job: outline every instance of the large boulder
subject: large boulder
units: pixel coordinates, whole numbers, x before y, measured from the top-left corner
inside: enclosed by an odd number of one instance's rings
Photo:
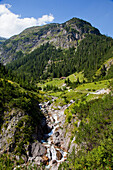
[[[31,149],[31,154],[33,157],[42,156],[46,154],[47,150],[46,149],[42,144],[37,141],[38,142],[33,143]]]

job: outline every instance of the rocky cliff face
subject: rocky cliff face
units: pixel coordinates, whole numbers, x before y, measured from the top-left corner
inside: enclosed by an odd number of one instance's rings
[[[50,24],[43,26],[39,27],[35,27],[29,28],[24,31],[20,34],[16,36],[14,36],[5,42],[0,48],[0,55],[1,61],[5,64],[11,61],[16,59],[18,56],[18,52],[20,52],[20,51],[24,54],[28,53],[32,51],[41,45],[48,42],[52,44],[57,47],[66,48],[73,47],[71,46],[77,47],[80,40],[82,40],[85,36],[85,34],[95,34],[99,35],[100,34],[99,30],[91,26],[91,24],[85,21],[75,18],[72,19],[62,24]]]
[[[7,112],[4,116],[4,121],[1,129],[0,140],[0,154],[8,152],[12,154],[16,159],[20,159],[20,156],[26,162],[28,161],[29,157],[32,157],[34,160],[37,156],[40,157],[41,157],[46,154],[47,150],[40,142],[43,137],[44,134],[49,132],[50,130],[51,129],[47,126],[46,119],[44,118],[39,122],[37,122],[37,126],[33,128],[30,118],[27,113],[20,109],[16,109],[14,108],[9,112]],[[41,159],[42,161],[44,160],[42,159]]]

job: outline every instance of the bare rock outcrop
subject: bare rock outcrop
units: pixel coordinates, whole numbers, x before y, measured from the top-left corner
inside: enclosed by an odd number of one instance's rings
[[[31,153],[32,157],[42,156],[46,154],[46,152],[47,152],[45,147],[40,143],[38,141],[32,144],[32,146]]]

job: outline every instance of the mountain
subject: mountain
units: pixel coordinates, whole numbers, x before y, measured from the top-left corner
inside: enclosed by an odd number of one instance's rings
[[[105,68],[104,73],[101,68],[104,62],[113,57],[112,53],[113,43],[113,39],[100,34],[99,30],[91,26],[91,24],[85,21],[81,20],[77,18],[74,18],[62,24],[49,24],[44,26],[28,28],[20,34],[9,39],[1,46],[1,62],[7,65],[8,70],[12,70],[15,74],[21,76],[26,80],[30,82],[38,81],[42,79],[61,77],[65,77],[75,72],[84,71],[85,77],[87,77],[90,81],[97,78],[106,76],[109,69]],[[101,73],[98,74],[96,73],[99,68]],[[112,73],[109,71],[110,77]]]
[[[17,168],[24,169],[28,168],[33,169],[68,169],[113,169],[112,157],[113,153],[113,149],[112,145],[113,141],[113,72],[113,39],[104,35],[101,35],[98,29],[92,27],[90,23],[77,18],[74,18],[62,24],[49,24],[44,26],[28,28],[18,35],[10,38],[0,45],[0,56],[1,60],[0,69],[0,169],[13,169]]]
[[[107,60],[112,61],[113,56],[112,52],[113,48],[113,39],[102,35],[89,34],[81,41],[80,41],[78,46],[76,47],[71,47],[68,49],[57,48],[53,45],[51,43],[47,43],[43,45],[42,45],[30,53],[25,55],[20,51],[15,54],[16,57],[15,60],[8,64],[6,66],[8,70],[12,70],[13,72],[14,73],[20,77],[22,77],[29,82],[35,82],[35,83],[42,79],[55,78],[66,77],[73,73],[83,71],[86,78],[90,81],[100,78],[104,78],[106,76],[111,76],[112,72],[113,71],[108,70],[112,67],[112,62],[110,62],[109,66],[106,64]]]
[[[112,46],[113,42],[112,38],[107,37],[100,34],[99,30],[91,26],[91,24],[85,21],[81,20],[77,18],[74,18],[62,24],[49,24],[44,26],[28,28],[20,34],[11,38],[6,41],[1,46],[1,54],[0,58],[2,63],[7,64],[7,68],[13,71],[17,75],[21,76],[25,79],[29,81],[37,81],[40,79],[46,79],[50,77],[54,78],[58,77],[67,76],[75,72],[84,71],[87,78],[91,80],[95,76],[96,72],[101,66],[103,62],[113,56],[106,55]]]
[[[16,56],[19,51],[22,51],[23,55],[24,54],[31,52],[38,47],[41,47],[39,46],[48,42],[55,46],[56,48],[60,47],[65,49],[66,48],[73,47],[71,46],[77,47],[78,43],[84,38],[86,34],[93,34],[100,35],[100,34],[99,30],[91,26],[91,24],[83,20],[81,20],[77,18],[74,18],[62,24],[48,24],[48,25],[29,28],[24,31],[20,34],[16,36],[14,36],[6,41],[0,49],[1,53],[0,57],[2,62],[5,64],[16,59],[17,56]]]

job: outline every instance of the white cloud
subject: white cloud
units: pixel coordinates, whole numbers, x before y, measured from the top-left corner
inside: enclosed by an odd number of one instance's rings
[[[48,17],[48,15],[44,15],[40,18],[38,18],[37,22],[38,20],[38,25],[42,25],[46,24],[47,20],[48,22],[52,22],[54,19],[53,15],[51,13]]]
[[[40,18],[37,19],[33,17],[29,18],[21,18],[21,16],[13,13],[8,9],[11,7],[9,4],[2,4],[4,5],[0,5],[0,36],[3,37],[9,38],[10,37],[16,34],[18,34],[28,27],[37,26],[43,25],[49,23],[47,22],[51,22],[55,19],[54,18],[52,14],[48,15],[44,15]]]

